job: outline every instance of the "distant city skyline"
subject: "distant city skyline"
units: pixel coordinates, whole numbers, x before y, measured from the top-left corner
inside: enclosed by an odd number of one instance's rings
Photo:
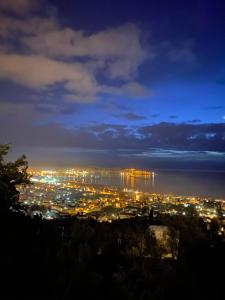
[[[12,143],[11,159],[25,153],[31,166],[50,166],[61,167],[73,165],[115,167],[163,168],[168,169],[202,169],[225,170],[225,2],[217,0],[168,1],[164,0],[85,1],[33,0],[0,0],[0,90],[0,143]]]

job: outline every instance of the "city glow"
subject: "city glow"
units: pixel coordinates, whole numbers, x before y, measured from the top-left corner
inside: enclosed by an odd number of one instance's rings
[[[56,171],[34,171],[30,172],[34,185],[30,186],[25,189],[21,189],[20,201],[24,203],[29,209],[30,213],[34,215],[38,213],[42,214],[44,218],[50,219],[68,215],[76,215],[83,218],[91,217],[100,221],[106,221],[110,222],[114,220],[130,218],[137,216],[147,216],[152,209],[155,214],[163,214],[189,216],[194,215],[198,215],[207,221],[218,217],[218,213],[225,215],[225,199],[213,199],[205,197],[199,197],[168,194],[162,194],[140,191],[134,188],[135,180],[141,180],[145,183],[146,177],[150,180],[154,180],[155,174],[154,172],[132,169],[128,169],[116,171],[108,169],[91,169],[73,168],[71,169]],[[121,187],[116,187],[112,185],[99,184],[97,180],[101,181],[104,176],[111,176],[116,173],[120,176],[122,185]]]

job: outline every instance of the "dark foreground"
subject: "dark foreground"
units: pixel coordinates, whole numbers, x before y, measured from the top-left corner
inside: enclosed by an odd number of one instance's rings
[[[200,219],[192,217],[166,217],[135,219],[115,222],[111,224],[103,223],[98,223],[92,220],[66,219],[62,220],[46,221],[38,217],[32,219],[16,213],[1,214],[0,223],[0,234],[1,238],[0,257],[1,286],[0,291],[0,299],[55,299],[130,299],[134,300],[141,299],[223,299],[224,289],[225,247],[223,239],[217,235],[217,222],[213,223],[210,229]],[[178,251],[178,258],[163,259],[163,250],[157,246],[156,241],[148,232],[149,224],[158,224],[169,225],[172,231],[179,232],[179,243],[177,247],[171,243],[171,251]]]

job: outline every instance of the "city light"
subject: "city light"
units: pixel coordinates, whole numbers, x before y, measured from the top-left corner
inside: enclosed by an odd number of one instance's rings
[[[225,217],[225,199],[213,199],[182,195],[163,194],[140,191],[134,188],[134,181],[136,176],[140,180],[145,180],[147,173],[150,177],[156,174],[153,172],[131,169],[127,169],[119,171],[115,171],[108,169],[100,169],[102,170],[91,169],[73,168],[71,169],[56,171],[49,170],[45,171],[32,171],[32,181],[34,184],[25,189],[21,189],[20,201],[26,206],[32,216],[37,212],[47,219],[57,218],[63,216],[76,215],[83,218],[91,217],[101,222],[104,221],[110,222],[114,220],[130,218],[137,216],[147,216],[152,208],[155,214],[163,214],[188,216],[197,215],[203,218],[207,221],[218,217],[218,213]],[[122,187],[102,184],[92,181],[92,177],[100,179],[107,175],[110,177],[112,173],[121,176]],[[124,183],[124,178],[129,179]],[[128,183],[128,186],[122,186]],[[129,178],[133,178],[130,182]]]

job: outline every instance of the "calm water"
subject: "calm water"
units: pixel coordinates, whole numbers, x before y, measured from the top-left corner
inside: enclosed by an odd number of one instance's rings
[[[81,181],[88,183],[98,184],[131,188],[137,190],[149,192],[164,193],[169,193],[187,195],[205,196],[212,197],[216,197],[225,198],[225,173],[211,172],[203,172],[181,171],[156,171],[154,177],[151,176],[146,178],[138,178],[123,176],[118,172],[102,172],[97,174],[93,176],[87,176]]]

